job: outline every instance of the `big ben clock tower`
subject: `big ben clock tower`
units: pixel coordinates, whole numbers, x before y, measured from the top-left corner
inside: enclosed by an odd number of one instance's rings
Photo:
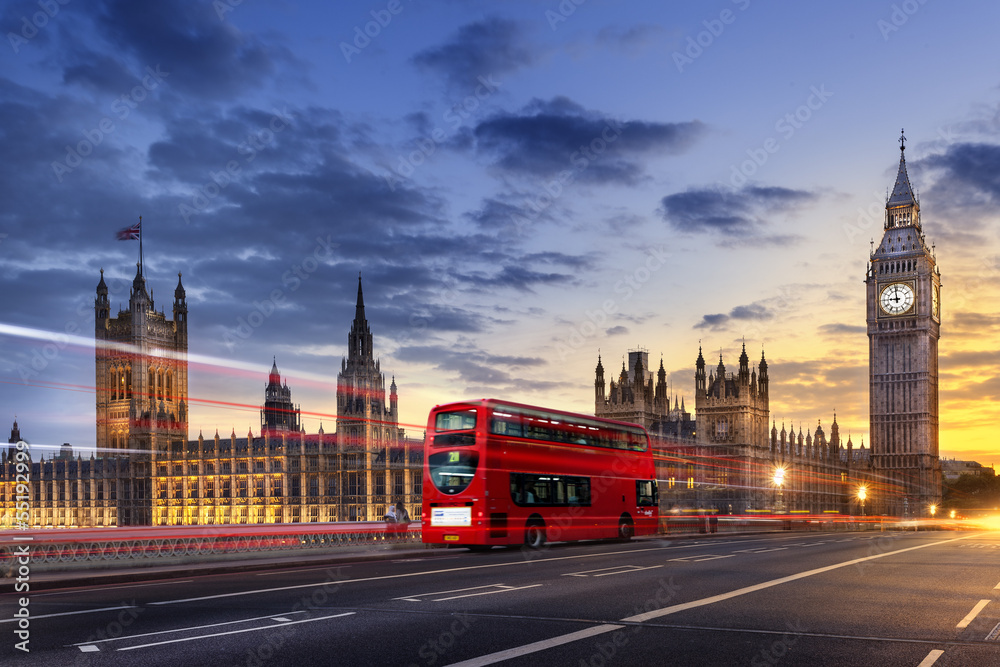
[[[872,462],[879,483],[872,501],[879,511],[900,516],[926,516],[931,505],[939,504],[941,499],[941,472],[939,460],[938,343],[940,336],[940,275],[934,255],[926,244],[920,225],[920,207],[908,179],[905,161],[905,135],[901,135],[899,169],[892,192],[887,201],[883,237],[872,253],[865,282],[867,287],[867,328],[869,340],[870,426]]]

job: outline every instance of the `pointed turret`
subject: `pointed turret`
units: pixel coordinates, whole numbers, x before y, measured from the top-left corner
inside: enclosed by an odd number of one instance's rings
[[[744,341],[741,354],[739,358],[739,380],[741,384],[748,384],[750,379],[749,364],[749,360],[746,352],[745,341]]]
[[[97,297],[95,300],[95,311],[96,321],[95,325],[98,329],[107,328],[110,315],[110,305],[108,297],[109,291],[104,279],[103,267],[100,271],[101,277],[98,285],[96,289]]]
[[[356,309],[356,314],[349,335],[347,366],[358,364],[374,368],[372,336],[365,314],[361,277],[359,273]]]
[[[394,375],[392,375],[390,387],[390,417],[391,421],[398,421],[398,403],[397,386],[395,382]]]
[[[699,344],[699,353],[696,362],[696,372],[695,376],[696,384],[696,391],[700,396],[706,392],[706,387],[705,360],[702,353],[702,348]]]
[[[606,388],[604,374],[604,369],[600,353],[599,354],[598,363],[595,372],[595,400],[597,405],[600,406],[604,404],[606,396],[605,392]]]

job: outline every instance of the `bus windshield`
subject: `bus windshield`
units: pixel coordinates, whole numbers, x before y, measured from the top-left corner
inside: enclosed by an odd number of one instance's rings
[[[431,480],[435,487],[445,494],[452,495],[464,491],[472,481],[475,476],[479,458],[478,452],[472,451],[459,451],[438,452],[427,457],[427,466]]]

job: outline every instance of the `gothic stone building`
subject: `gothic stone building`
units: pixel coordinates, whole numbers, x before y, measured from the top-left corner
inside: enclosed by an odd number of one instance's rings
[[[695,420],[687,414],[673,415],[678,428],[660,428],[664,416],[650,377],[638,382],[645,360],[641,354],[630,356],[631,365],[640,372],[630,377],[624,368],[618,383],[611,384],[611,398],[604,396],[603,367],[599,359],[596,385],[597,415],[638,423],[650,430],[660,487],[660,510],[665,514],[700,510],[731,514],[762,512],[829,513],[858,513],[854,492],[869,478],[868,453],[863,447],[855,452],[851,440],[843,447],[835,417],[828,440],[820,424],[814,434],[782,428],[780,434],[770,419],[768,366],[763,354],[757,368],[751,368],[744,344],[737,373],[728,373],[721,355],[717,368],[708,372],[701,348],[695,366]],[[666,375],[661,363],[657,385],[663,391]],[[780,484],[776,482],[776,472],[781,470]]]
[[[389,407],[385,407],[384,378],[375,359],[359,281],[356,317],[349,336],[349,352],[338,381],[338,434],[306,434],[300,427],[300,411],[291,401],[291,389],[281,383],[275,360],[268,375],[259,435],[219,437],[187,439],[187,308],[183,286],[177,282],[172,321],[155,310],[140,267],[133,284],[128,310],[111,319],[103,272],[97,288],[96,317],[97,455],[86,459],[60,456],[33,462],[31,480],[31,525],[38,527],[71,527],[379,520],[390,503],[403,502],[412,516],[419,516],[422,472],[422,443],[408,440],[398,425],[398,400],[395,382],[391,383]],[[0,508],[5,516],[13,516],[16,482],[12,460],[0,467]],[[16,424],[10,437],[21,436]]]

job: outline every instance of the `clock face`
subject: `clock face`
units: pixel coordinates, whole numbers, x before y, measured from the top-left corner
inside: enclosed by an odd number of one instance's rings
[[[879,302],[882,310],[889,315],[898,315],[907,312],[912,306],[914,302],[914,293],[912,288],[908,284],[902,283],[895,283],[887,286],[880,292]]]
[[[933,286],[932,291],[932,313],[934,318],[938,320],[940,319],[940,296],[939,292],[940,288],[937,286]]]

